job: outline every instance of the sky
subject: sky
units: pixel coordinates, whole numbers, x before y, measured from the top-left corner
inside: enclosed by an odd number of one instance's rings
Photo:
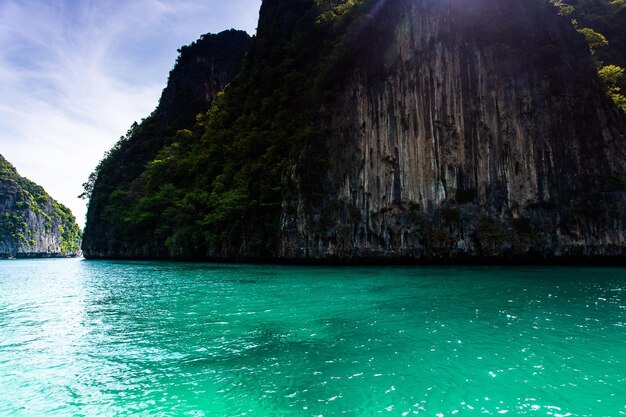
[[[0,153],[25,177],[44,187],[52,197],[72,210],[80,227],[84,226],[86,201],[78,199],[82,186],[103,155],[128,129],[134,121],[140,121],[154,110],[178,54],[177,49],[192,42],[205,33],[215,33],[232,28],[245,30],[251,35],[255,33],[261,0],[0,0]]]

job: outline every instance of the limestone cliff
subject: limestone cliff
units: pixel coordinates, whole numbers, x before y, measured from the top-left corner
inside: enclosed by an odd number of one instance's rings
[[[81,232],[70,210],[53,200],[41,187],[18,175],[14,167],[10,164],[0,155],[0,258],[79,256]]]
[[[264,0],[257,34],[237,76],[195,127],[165,141],[134,163],[140,153],[127,151],[131,145],[139,149],[154,143],[154,134],[136,133],[114,150],[101,169],[92,195],[84,249],[88,257],[265,261],[344,262],[391,261],[616,260],[626,260],[626,118],[605,95],[596,75],[585,40],[551,4],[542,0],[364,0],[358,1]]]
[[[626,132],[623,114],[616,110],[598,87],[585,45],[565,20],[551,12],[551,6],[532,1],[480,0],[471,2],[422,0],[407,2],[386,2],[375,12],[373,20],[361,28],[352,47],[357,49],[356,64],[338,86],[335,97],[324,105],[321,118],[332,133],[324,145],[330,162],[320,178],[318,194],[324,197],[310,201],[299,189],[304,177],[321,174],[295,165],[286,179],[294,192],[283,204],[280,255],[286,258],[377,258],[436,259],[610,257],[626,254],[626,221],[625,202]],[[380,29],[379,22],[395,22]]]

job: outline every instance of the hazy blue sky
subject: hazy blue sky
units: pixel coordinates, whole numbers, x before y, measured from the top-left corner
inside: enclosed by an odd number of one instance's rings
[[[87,178],[103,155],[126,131],[133,121],[139,121],[154,109],[177,55],[177,48],[193,41],[203,34],[232,28],[243,29],[254,35],[261,0],[0,0],[0,153],[18,169],[19,173],[41,185],[56,199],[70,208],[82,226],[86,210],[84,201],[77,199]]]

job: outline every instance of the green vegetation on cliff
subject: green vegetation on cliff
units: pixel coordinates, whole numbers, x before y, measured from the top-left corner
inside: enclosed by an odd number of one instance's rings
[[[191,45],[182,47],[176,65],[170,74],[168,84],[163,92],[157,109],[139,124],[135,123],[106,155],[84,185],[85,190],[84,197],[89,199],[84,246],[105,251],[136,251],[136,243],[144,231],[136,229],[147,220],[144,215],[138,215],[135,206],[143,193],[138,178],[161,149],[171,145],[177,137],[176,130],[195,127],[197,113],[205,113],[210,107],[217,95],[232,78],[239,68],[243,56],[249,47],[251,39],[245,31],[229,30],[216,35],[205,35]],[[140,247],[152,247],[149,240],[141,243]]]
[[[559,8],[561,14],[572,18],[572,23],[586,39],[598,69],[598,74],[608,95],[619,108],[626,113],[626,77],[624,77],[624,67],[626,67],[626,10],[626,0],[557,0],[553,1]]]
[[[488,51],[487,56],[495,59],[526,56],[528,44],[533,48],[523,62],[516,62],[520,79],[532,72],[531,86],[520,84],[531,97],[508,127],[498,125],[497,135],[513,135],[512,130],[527,128],[516,123],[534,123],[529,131],[563,132],[565,128],[541,119],[526,120],[543,104],[546,90],[559,106],[559,95],[575,84],[586,89],[580,96],[595,97],[592,62],[580,36],[555,14],[557,9],[540,0],[527,7],[508,0],[504,21],[491,18],[498,8],[424,1],[419,6],[371,0],[265,0],[261,9],[259,30],[240,66],[214,93],[209,111],[180,110],[186,96],[171,80],[193,80],[184,69],[185,62],[203,61],[193,47],[184,48],[164,94],[172,105],[164,107],[164,97],[155,113],[131,129],[106,156],[85,186],[86,196],[91,196],[84,246],[87,257],[202,259],[275,258],[280,251],[282,220],[300,211],[309,214],[315,227],[301,232],[319,241],[336,239],[333,229],[345,211],[350,222],[341,233],[352,239],[360,222],[373,229],[373,219],[410,209],[408,219],[419,218],[424,227],[413,233],[419,247],[429,247],[440,241],[451,247],[463,247],[470,234],[492,254],[508,244],[507,235],[512,227],[524,247],[539,246],[537,225],[522,217],[500,221],[495,213],[502,211],[502,220],[511,213],[508,196],[498,193],[503,184],[474,184],[466,191],[462,169],[448,181],[461,184],[452,194],[469,196],[454,203],[466,207],[436,210],[412,201],[402,201],[397,147],[375,156],[389,167],[381,176],[394,172],[393,201],[378,212],[358,208],[356,199],[348,203],[338,200],[336,187],[352,188],[352,183],[332,178],[332,163],[345,178],[361,161],[349,161],[352,130],[333,129],[334,107],[351,77],[362,74],[366,88],[385,88],[395,73],[418,66],[422,78],[434,81],[419,94],[435,96],[429,108],[409,109],[413,114],[430,112],[430,127],[408,123],[409,115],[397,114],[387,130],[398,136],[418,131],[435,141],[435,136],[450,134],[448,141],[489,141],[492,134],[483,114],[474,134],[472,122],[478,111],[471,102],[459,104],[468,120],[465,132],[434,111],[439,93],[446,62],[437,62],[437,68],[424,68],[431,56],[406,57],[395,42],[396,33],[424,37],[422,49],[453,59],[452,49],[465,47]],[[404,12],[422,7],[425,13],[439,13],[447,7],[466,20],[459,20],[456,34],[450,28],[411,28]],[[542,182],[550,169],[541,164],[554,158],[541,145],[534,149],[537,167],[515,167],[515,172],[528,168]],[[470,69],[476,54],[460,53],[468,69],[455,82],[474,88],[478,70]],[[601,70],[606,90],[619,93],[620,71]],[[511,101],[493,104],[484,97],[487,117],[520,103]],[[359,126],[362,136],[382,123],[379,116]],[[474,206],[481,188],[483,193],[492,193],[482,207]],[[180,111],[187,118],[162,122],[171,111]],[[569,155],[556,149],[564,159],[562,177],[568,177]],[[383,235],[372,237],[382,244],[400,237]],[[445,176],[457,167],[442,166],[437,175]],[[469,142],[465,146],[468,155],[479,151]],[[516,74],[500,74],[503,85]],[[544,201],[543,182],[538,195],[529,197]],[[546,223],[558,215],[545,210]],[[575,61],[578,73],[564,71]],[[594,48],[595,52],[604,48],[601,36]],[[405,102],[400,93],[388,102]],[[415,78],[408,86],[413,88],[423,80]],[[536,19],[536,27],[529,28],[528,19]],[[198,82],[197,91],[205,92],[207,87]],[[363,161],[372,159],[372,147]],[[508,169],[509,160],[496,169]],[[381,113],[390,111],[379,102]],[[432,52],[434,43],[441,48]],[[378,95],[367,99],[382,100]]]
[[[57,202],[48,195],[42,187],[19,175],[14,167],[0,155],[0,255],[5,256],[26,255],[70,255],[80,252],[81,232],[70,210]]]
[[[208,114],[198,114],[195,125],[179,124],[180,130],[162,142],[166,144],[136,179],[128,174],[125,161],[131,155],[128,146],[142,146],[144,133],[151,125],[151,118],[132,128],[108,154],[86,185],[86,193],[91,194],[90,209],[106,197],[106,208],[98,213],[99,219],[88,218],[87,237],[96,239],[89,226],[100,220],[117,233],[107,232],[110,240],[103,245],[126,251],[128,257],[149,257],[156,256],[187,257],[226,256],[237,251],[243,245],[259,256],[268,256],[275,250],[279,216],[284,189],[284,175],[296,160],[306,142],[315,143],[316,136],[323,134],[314,123],[316,112],[332,81],[348,56],[341,36],[348,36],[360,2],[337,5],[309,0],[294,0],[272,11],[277,15],[260,12],[266,19],[238,74],[217,98]],[[112,178],[108,173],[114,163],[115,171],[131,181]],[[106,182],[116,187],[103,192]]]
[[[156,244],[150,251],[166,248],[168,256],[183,257],[232,256],[243,248],[256,256],[269,257],[276,251],[281,205],[285,198],[285,175],[295,164],[305,146],[323,142],[324,131],[315,122],[317,111],[336,71],[342,70],[338,60],[347,58],[338,34],[344,34],[355,15],[356,8],[331,10],[312,7],[309,1],[297,0],[272,18],[275,23],[289,21],[289,27],[266,25],[238,75],[216,101],[208,114],[201,117],[194,131],[179,131],[173,143],[163,149],[134,185],[138,196],[131,206],[130,216],[125,219],[133,235],[145,234],[140,240]],[[309,163],[324,164],[324,154],[316,154],[317,158]],[[333,13],[333,18],[319,19],[321,13]]]

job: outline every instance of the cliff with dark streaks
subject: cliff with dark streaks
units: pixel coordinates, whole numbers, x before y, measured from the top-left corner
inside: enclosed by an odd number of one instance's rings
[[[626,218],[624,207],[625,139],[624,118],[599,90],[583,40],[547,6],[532,2],[485,0],[472,3],[453,1],[387,2],[377,13],[375,21],[396,22],[380,30],[373,25],[364,27],[356,44],[365,45],[372,32],[384,41],[361,50],[360,64],[350,71],[321,116],[332,133],[326,144],[330,162],[317,201],[310,202],[297,190],[302,177],[314,174],[293,169],[289,179],[297,197],[287,200],[282,216],[281,256],[289,258],[348,258],[401,257],[427,259],[466,258],[611,256],[624,254]],[[377,56],[385,59],[374,67],[365,64]]]
[[[39,186],[18,174],[14,167],[0,155],[0,258],[53,257],[79,256],[81,233],[70,210],[55,201]]]
[[[85,252],[88,257],[346,262],[385,261],[566,260],[626,260],[626,118],[603,92],[584,39],[552,5],[540,0],[441,0],[340,2],[264,0],[257,35],[235,79],[195,128],[168,141],[125,187],[114,186],[107,202],[95,187],[90,204]],[[118,231],[95,238],[94,201],[100,203],[101,224]],[[95,185],[112,177],[101,169]],[[118,162],[130,153],[121,150]]]

